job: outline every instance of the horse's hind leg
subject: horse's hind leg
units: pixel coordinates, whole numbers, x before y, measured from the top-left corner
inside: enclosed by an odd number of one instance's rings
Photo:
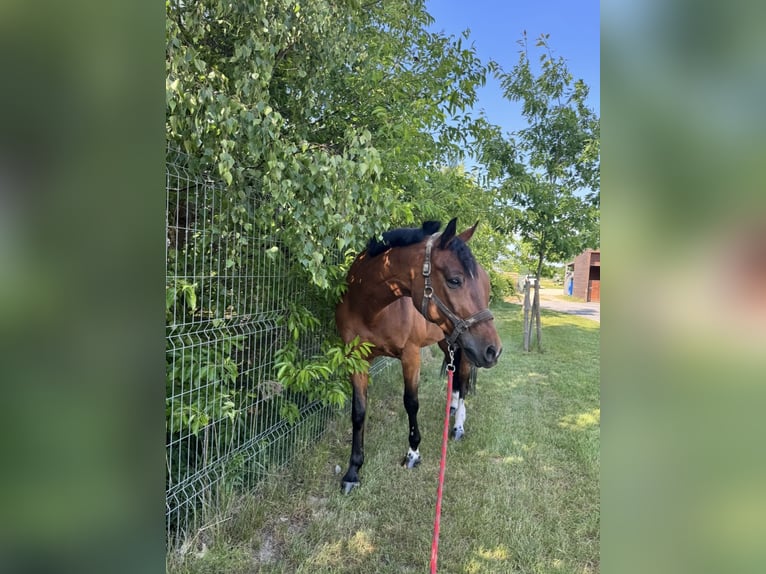
[[[404,405],[408,416],[409,428],[409,449],[401,464],[408,468],[412,468],[420,463],[421,457],[418,448],[421,439],[417,421],[417,414],[419,409],[418,388],[420,369],[420,347],[408,346],[403,351],[401,359],[404,382]]]
[[[355,373],[352,377],[352,422],[353,426],[352,447],[348,469],[342,479],[341,490],[346,494],[361,483],[357,473],[364,462],[364,430],[366,411],[368,379],[368,375],[363,373]]]

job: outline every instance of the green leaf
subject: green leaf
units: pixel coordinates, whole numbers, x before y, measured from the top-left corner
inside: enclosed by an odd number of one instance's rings
[[[186,304],[190,311],[194,312],[197,308],[197,298],[195,289],[197,284],[189,285],[188,284],[183,286],[182,290],[184,294],[185,298]]]
[[[170,308],[174,306],[176,296],[176,292],[175,288],[171,287],[166,287],[166,310],[170,310]]]

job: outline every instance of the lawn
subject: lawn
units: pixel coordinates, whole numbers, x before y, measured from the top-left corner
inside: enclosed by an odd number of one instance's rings
[[[466,439],[449,444],[439,552],[439,572],[452,573],[586,573],[599,571],[599,324],[587,319],[543,310],[543,354],[521,352],[521,311],[518,305],[500,302],[492,307],[505,349],[497,367],[479,372],[478,391],[467,398]],[[234,512],[195,537],[195,548],[182,558],[175,555],[168,558],[168,571],[174,573],[320,573],[392,573],[428,572],[445,398],[444,379],[438,375],[441,358],[435,354],[423,364],[420,393],[421,466],[411,471],[398,466],[407,448],[407,424],[398,364],[370,385],[362,486],[347,497],[340,494],[336,464],[345,470],[350,450],[350,421],[342,418],[308,454],[263,484],[256,493],[231,502]]]

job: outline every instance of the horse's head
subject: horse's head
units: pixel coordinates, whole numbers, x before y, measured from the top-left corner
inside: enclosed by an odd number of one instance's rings
[[[426,318],[439,326],[451,344],[458,344],[472,363],[480,367],[491,367],[495,365],[502,351],[502,345],[494,324],[492,315],[489,311],[490,285],[488,274],[476,261],[467,243],[473,235],[478,223],[460,234],[456,234],[456,218],[451,220],[442,234],[431,236],[426,243],[426,255],[423,270],[424,287],[422,295],[413,293],[413,300]]]

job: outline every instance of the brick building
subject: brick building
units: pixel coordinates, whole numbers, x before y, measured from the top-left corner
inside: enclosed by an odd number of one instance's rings
[[[582,299],[589,302],[595,302],[600,301],[600,250],[588,249],[579,255],[571,262],[566,265],[566,271],[564,289],[566,294]]]

